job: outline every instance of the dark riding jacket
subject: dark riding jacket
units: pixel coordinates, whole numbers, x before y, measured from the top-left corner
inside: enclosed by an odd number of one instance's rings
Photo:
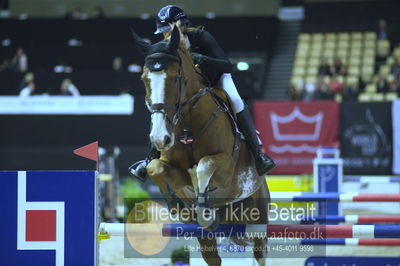
[[[232,73],[232,65],[222,49],[217,42],[210,33],[203,29],[200,28],[193,31],[189,31],[187,34],[190,42],[191,48],[190,46],[191,52],[198,53],[202,55],[202,62],[199,66],[202,72],[207,78],[209,81],[211,86],[215,86],[223,73]]]

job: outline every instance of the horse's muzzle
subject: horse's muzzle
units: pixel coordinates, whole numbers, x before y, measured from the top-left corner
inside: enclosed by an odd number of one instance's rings
[[[157,150],[161,151],[165,151],[170,149],[174,144],[174,137],[173,133],[171,137],[171,135],[164,135],[164,137],[159,137],[155,138],[151,136],[150,137],[151,142]]]

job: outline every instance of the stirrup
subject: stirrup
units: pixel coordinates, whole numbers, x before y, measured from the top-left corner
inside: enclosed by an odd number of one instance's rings
[[[147,179],[147,169],[146,169],[148,162],[147,160],[139,160],[141,161],[136,162],[128,168],[129,172],[136,178],[140,180],[141,182],[145,182]]]

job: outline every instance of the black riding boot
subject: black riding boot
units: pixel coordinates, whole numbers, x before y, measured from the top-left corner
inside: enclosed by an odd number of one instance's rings
[[[270,157],[263,153],[260,149],[259,141],[257,136],[255,127],[252,118],[251,114],[247,106],[245,104],[245,109],[237,114],[238,121],[239,123],[239,127],[244,135],[247,143],[253,153],[255,160],[255,164],[257,171],[259,175],[263,175],[273,169],[276,165],[274,161]]]
[[[141,160],[137,162],[136,162],[128,168],[129,172],[136,178],[140,180],[141,182],[145,182],[148,176],[147,175],[147,171],[146,167],[150,162],[152,160],[160,157],[160,152],[155,148],[153,146],[145,160]]]

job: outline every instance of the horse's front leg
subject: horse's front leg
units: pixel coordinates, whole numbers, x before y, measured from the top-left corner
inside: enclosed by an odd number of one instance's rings
[[[210,266],[221,266],[221,258],[218,253],[218,249],[216,238],[210,238],[204,237],[206,238],[197,237],[198,241],[201,247],[201,250],[202,256],[206,263]]]
[[[218,225],[218,215],[216,211],[211,211],[209,207],[208,193],[207,189],[209,185],[210,181],[212,177],[220,177],[213,180],[217,187],[224,187],[228,186],[234,171],[233,162],[232,156],[228,154],[224,153],[218,153],[220,154],[206,156],[201,159],[198,164],[196,169],[197,181],[197,187],[198,193],[196,211],[198,223],[203,227],[211,230],[215,229]]]
[[[159,188],[161,193],[163,194],[167,202],[169,208],[180,209],[184,203],[180,200],[174,192],[179,190],[186,186],[191,186],[190,179],[187,173],[179,169],[172,166],[167,162],[163,160],[159,159],[153,159],[147,167],[147,171],[150,178]]]

